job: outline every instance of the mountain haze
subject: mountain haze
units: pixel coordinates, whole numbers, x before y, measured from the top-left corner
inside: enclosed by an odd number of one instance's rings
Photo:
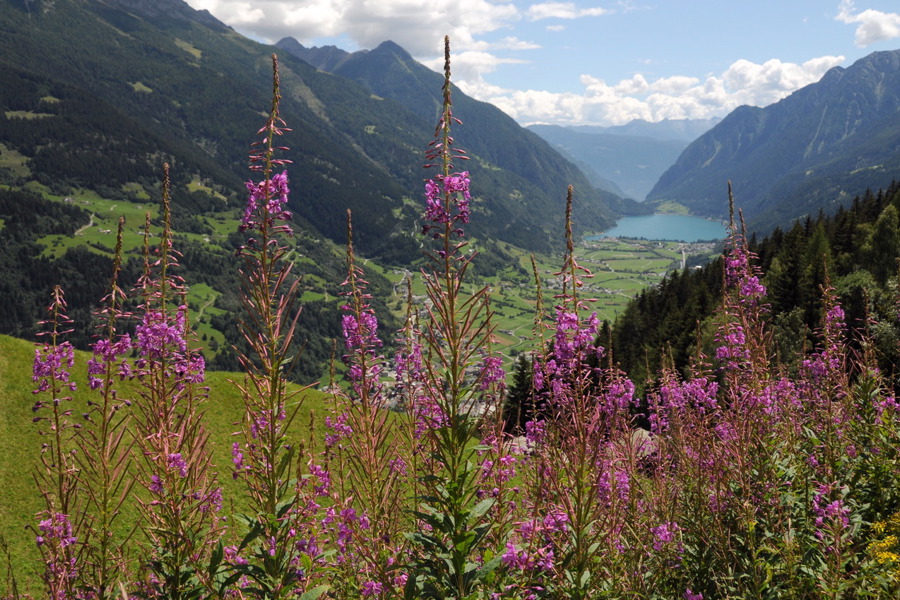
[[[592,179],[598,187],[604,188],[604,182],[608,181],[622,190],[627,197],[642,201],[664,171],[671,166],[689,143],[679,139],[659,139],[644,135],[603,133],[589,130],[583,127],[565,127],[554,125],[532,125],[528,128],[584,165],[583,170],[588,171],[593,175]]]
[[[673,201],[683,204],[696,214],[721,218],[727,216],[726,181],[732,181],[737,205],[743,210],[752,229],[768,230],[805,215],[814,215],[820,210],[831,213],[842,203],[869,188],[887,187],[900,173],[900,51],[873,53],[845,69],[837,67],[827,72],[820,81],[800,89],[781,101],[764,108],[744,106],[737,109],[686,148],[672,167],[663,174],[647,198],[655,202]]]

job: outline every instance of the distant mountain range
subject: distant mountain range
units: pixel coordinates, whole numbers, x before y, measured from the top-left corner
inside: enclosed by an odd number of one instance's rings
[[[661,174],[672,165],[688,144],[717,123],[719,119],[709,120],[689,120],[675,121],[667,120],[656,123],[636,120],[626,125],[610,127],[586,126],[565,127],[553,125],[534,125],[527,127],[548,141],[583,170],[595,186],[615,194],[641,201],[653,187]]]
[[[586,126],[568,128],[546,125],[533,125],[528,128],[550,144],[586,175],[592,186],[607,193],[606,200],[617,213],[646,212],[644,208],[619,203],[616,196],[642,201],[659,177],[674,161],[687,144],[715,124],[717,120],[647,122],[637,120],[627,125],[607,128]],[[321,70],[355,80],[379,95],[399,102],[424,118],[435,119],[441,109],[432,89],[440,83],[440,75],[418,63],[400,46],[388,40],[374,49],[350,53],[334,46],[306,47],[293,38],[285,37],[275,45]],[[463,95],[453,102],[460,112],[467,115],[466,123],[479,129],[475,138],[468,138],[472,150],[513,171],[523,165],[532,165],[537,152],[543,152],[543,145],[532,139],[524,139],[525,145],[498,152],[497,136],[505,137],[518,128],[514,121],[499,109]],[[565,177],[582,182],[582,176],[573,174],[568,164],[563,166]],[[525,172],[533,176],[542,172],[529,167]],[[548,171],[557,171],[559,166],[553,163]]]
[[[91,337],[91,308],[107,291],[117,214],[128,214],[124,279],[136,279],[143,213],[161,198],[162,163],[171,164],[173,221],[183,276],[194,291],[206,284],[205,313],[198,322],[217,368],[239,368],[231,348],[245,343],[232,317],[240,308],[235,250],[247,240],[236,230],[246,195],[248,152],[271,107],[272,53],[278,54],[281,80],[281,114],[290,129],[281,140],[289,149],[290,204],[297,231],[291,251],[303,264],[302,293],[310,293],[298,322],[297,352],[303,345],[304,359],[296,374],[306,382],[320,377],[331,357],[333,340],[340,336],[337,300],[344,271],[342,245],[346,237],[346,210],[352,209],[356,251],[384,266],[410,266],[422,261],[423,153],[433,136],[443,80],[392,43],[353,59],[332,51],[348,75],[327,72],[285,51],[243,37],[206,11],[196,11],[180,0],[0,0],[0,333],[30,337],[54,284],[63,285],[82,348]],[[467,149],[472,159],[455,167],[472,172],[473,219],[466,231],[484,257],[472,267],[481,276],[519,267],[502,242],[537,252],[562,248],[566,186],[576,186],[576,225],[582,231],[605,230],[630,203],[594,189],[583,173],[544,141],[492,107],[454,90],[454,113],[466,123],[452,131],[459,147]],[[385,305],[392,284],[376,270],[367,277],[380,322],[388,332],[397,324]]]
[[[662,176],[648,195],[648,202],[676,201],[703,216],[722,217],[728,215],[726,181],[732,181],[737,206],[742,208],[752,230],[766,231],[806,215],[815,216],[819,211],[832,212],[841,204],[868,189],[886,188],[900,176],[900,51],[871,53],[847,68],[833,67],[820,80],[765,108],[741,106],[688,146],[673,165]]]

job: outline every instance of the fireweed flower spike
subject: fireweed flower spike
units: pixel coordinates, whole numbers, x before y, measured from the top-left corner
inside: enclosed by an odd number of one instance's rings
[[[339,564],[350,567],[343,579],[354,582],[364,596],[375,596],[392,587],[396,571],[389,568],[398,561],[398,544],[408,520],[401,503],[407,491],[408,478],[398,433],[387,407],[381,380],[385,361],[380,352],[383,344],[378,335],[378,321],[371,305],[363,270],[355,260],[351,213],[347,212],[347,276],[344,282],[342,326],[345,349],[343,360],[348,369],[349,391],[338,393],[336,399],[338,416],[329,421],[328,446],[338,455],[336,463],[342,466],[341,480],[346,484],[348,498],[335,500],[347,506],[340,512],[341,522],[334,532]]]
[[[259,130],[260,139],[254,143],[250,155],[250,170],[260,176],[260,182],[247,182],[248,199],[240,229],[253,236],[239,253],[243,259],[241,296],[246,318],[240,323],[250,350],[239,355],[245,382],[238,384],[245,406],[240,440],[231,447],[236,476],[246,484],[252,515],[240,517],[249,529],[241,544],[241,559],[232,561],[231,566],[247,583],[245,595],[270,600],[289,597],[306,592],[315,582],[315,573],[310,570],[318,552],[316,543],[299,543],[315,537],[309,533],[312,514],[318,506],[303,477],[298,446],[288,435],[289,427],[303,404],[295,399],[303,391],[289,392],[287,374],[298,356],[292,356],[296,349],[291,343],[299,314],[294,308],[299,281],[291,272],[292,265],[285,260],[288,249],[280,241],[283,236],[290,236],[287,175],[274,170],[290,162],[274,155],[287,148],[276,145],[276,139],[289,131],[280,117],[280,82],[277,57],[272,56],[273,84],[272,104],[266,124]]]
[[[87,363],[88,379],[92,390],[96,390],[99,399],[91,402],[84,417],[87,422],[79,439],[79,453],[83,484],[87,494],[87,510],[90,536],[83,567],[85,587],[95,592],[98,599],[105,600],[113,592],[115,580],[122,577],[121,568],[123,560],[122,537],[118,527],[114,527],[135,482],[131,475],[133,443],[128,434],[131,400],[120,397],[117,383],[131,376],[131,363],[127,357],[132,352],[132,340],[128,334],[117,332],[120,322],[130,316],[122,310],[127,296],[118,283],[121,267],[124,218],[119,219],[110,288],[97,313],[99,334],[92,346],[92,356]]]
[[[39,335],[48,339],[36,349],[33,367],[33,381],[38,385],[33,393],[40,396],[49,393],[50,400],[39,399],[34,406],[35,422],[48,429],[40,434],[49,436],[49,441],[44,443],[41,453],[41,468],[36,475],[39,489],[44,499],[45,509],[38,515],[40,520],[35,540],[40,549],[45,565],[43,577],[48,595],[55,600],[74,598],[77,584],[79,549],[76,544],[78,537],[72,518],[78,510],[78,473],[73,436],[77,425],[70,421],[71,411],[64,405],[73,399],[65,393],[76,390],[75,384],[71,379],[71,370],[74,365],[74,349],[69,342],[60,339],[71,330],[71,321],[66,314],[66,304],[62,289],[57,285],[52,292],[52,301],[47,310],[48,319],[40,323],[48,329]],[[45,409],[50,413],[46,416],[42,416]]]
[[[206,588],[198,578],[187,579],[184,573],[198,573],[208,566],[213,543],[221,533],[216,513],[221,504],[221,492],[217,485],[217,475],[211,471],[210,452],[199,406],[206,393],[198,384],[203,381],[205,367],[201,354],[192,348],[182,280],[171,272],[178,265],[177,254],[172,245],[168,165],[164,165],[164,175],[161,213],[163,226],[155,259],[151,261],[150,250],[145,241],[145,269],[138,289],[143,300],[133,342],[136,355],[134,372],[139,382],[134,423],[135,442],[143,460],[137,461],[136,474],[147,491],[146,497],[138,500],[150,548],[148,566],[151,575],[146,583],[151,594],[173,599],[196,597]]]
[[[488,513],[501,498],[478,499],[482,471],[475,443],[481,425],[478,410],[481,391],[466,376],[470,370],[478,370],[480,379],[497,377],[494,372],[478,367],[481,350],[489,348],[493,330],[485,288],[466,298],[463,294],[463,278],[473,256],[464,254],[465,243],[458,241],[470,216],[469,174],[453,172],[453,160],[465,160],[464,152],[455,148],[450,125],[461,122],[453,116],[449,37],[445,39],[445,58],[442,112],[432,141],[426,153],[427,168],[438,168],[439,174],[425,182],[425,209],[423,233],[436,241],[435,248],[428,253],[429,263],[423,274],[427,297],[425,326],[422,331],[422,395],[414,409],[422,417],[421,444],[430,450],[425,475],[419,476],[420,504],[416,514],[420,521],[418,530],[407,535],[414,545],[414,556],[405,593],[428,597],[467,597],[481,588],[485,577],[500,564],[499,558],[485,561],[486,540],[494,524]]]
[[[274,145],[276,138],[291,130],[287,128],[279,113],[280,93],[280,79],[278,73],[277,57],[273,54],[273,102],[267,123],[256,133],[262,138],[254,142],[249,158],[251,171],[260,173],[262,177],[260,182],[248,181],[245,185],[249,193],[248,200],[241,220],[240,231],[252,231],[260,234],[266,238],[277,233],[292,235],[292,229],[285,222],[277,226],[276,221],[287,222],[293,216],[287,208],[289,191],[286,171],[274,173],[275,167],[282,167],[292,162],[288,160],[275,157],[275,151],[287,151],[289,148]]]

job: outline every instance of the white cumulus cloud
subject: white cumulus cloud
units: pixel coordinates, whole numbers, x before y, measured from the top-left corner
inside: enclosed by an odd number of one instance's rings
[[[851,0],[842,0],[839,6],[839,13],[835,20],[848,24],[857,24],[855,35],[855,45],[863,48],[875,43],[900,37],[900,13],[886,13],[878,10],[868,9],[855,13],[855,3]]]
[[[443,34],[451,36],[454,81],[464,92],[478,99],[493,103],[522,123],[547,122],[566,124],[620,124],[636,118],[652,120],[721,116],[742,104],[761,106],[777,101],[797,89],[819,79],[828,69],[843,62],[843,56],[823,56],[798,64],[774,59],[759,63],[739,59],[723,71],[700,77],[677,75],[653,79],[641,72],[611,84],[591,74],[582,75],[579,88],[563,93],[534,89],[505,89],[491,82],[488,76],[506,64],[527,62],[527,53],[541,47],[533,41],[516,37],[516,24],[551,19],[546,29],[562,32],[564,25],[551,21],[594,17],[633,9],[628,2],[617,2],[615,10],[597,7],[586,1],[540,1],[519,9],[513,0],[456,0],[444,2],[426,0],[187,0],[195,9],[205,9],[246,35],[271,43],[289,35],[308,45],[324,38],[347,38],[362,48],[372,48],[389,39],[397,43],[430,68],[440,71],[443,63]],[[900,15],[868,10],[857,12],[851,0],[842,0],[837,20],[857,25],[857,45],[900,35]]]
[[[640,73],[612,85],[590,75],[581,75],[582,93],[554,93],[538,90],[502,90],[486,86],[472,91],[479,98],[492,102],[519,121],[525,123],[536,122],[566,124],[623,124],[634,119],[653,121],[690,118],[697,119],[721,116],[743,104],[764,106],[780,100],[799,88],[819,80],[827,70],[842,63],[844,56],[823,56],[798,64],[773,59],[760,64],[741,59],[735,62],[720,74],[707,76],[704,80],[692,77],[676,76],[649,81]]]
[[[610,13],[611,11],[599,7],[585,8],[578,8],[574,2],[546,2],[530,5],[527,11],[528,18],[534,21],[550,18],[567,19],[572,19],[593,16],[599,16]]]
[[[345,35],[363,48],[373,48],[388,39],[396,42],[415,56],[434,56],[442,53],[442,35],[450,35],[455,48],[462,50],[486,50],[486,44],[478,39],[482,35],[507,28],[521,17],[519,9],[509,0],[455,0],[451,2],[435,2],[431,0],[256,0],[187,0],[192,7],[207,10],[224,22],[257,39],[272,43],[286,36],[292,36],[302,43],[309,43],[317,39]]]

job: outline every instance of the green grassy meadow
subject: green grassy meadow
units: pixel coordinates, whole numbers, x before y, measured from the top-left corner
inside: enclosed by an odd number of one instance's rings
[[[0,435],[4,443],[0,444],[0,484],[5,490],[0,496],[0,533],[10,549],[13,571],[18,581],[20,591],[39,596],[41,564],[34,532],[27,528],[36,524],[35,515],[44,508],[34,477],[40,464],[39,457],[42,440],[39,434],[40,424],[33,423],[34,383],[31,377],[35,346],[31,342],[0,335]],[[205,382],[209,387],[209,398],[202,404],[205,426],[209,429],[213,463],[218,473],[225,500],[223,514],[228,515],[234,510],[241,511],[242,483],[232,479],[231,446],[243,414],[243,404],[238,390],[232,381],[241,382],[241,374],[208,371]],[[310,423],[323,419],[329,405],[328,396],[315,390],[307,390],[301,395],[302,407],[295,424],[297,439],[308,439]],[[86,363],[89,353],[76,352],[76,365],[71,374],[79,387],[69,405],[76,423],[82,420],[77,416],[86,409],[88,400],[96,399],[96,393],[89,390],[86,378]],[[135,511],[131,510],[123,514],[122,526],[134,521]],[[129,387],[122,384],[119,395],[127,398]],[[0,567],[6,572],[6,564]]]

